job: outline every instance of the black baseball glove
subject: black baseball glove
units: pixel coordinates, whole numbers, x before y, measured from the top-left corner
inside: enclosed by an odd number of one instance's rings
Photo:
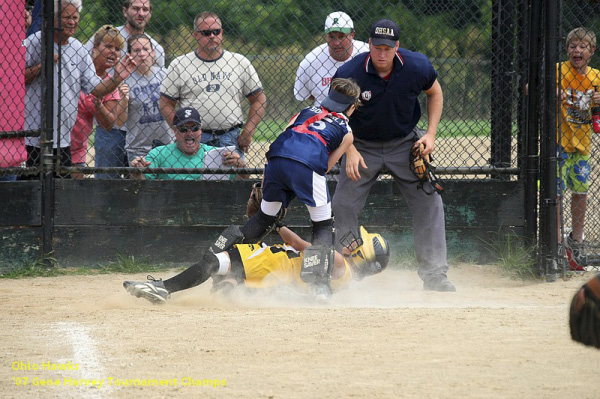
[[[261,182],[256,182],[258,183],[253,184],[251,193],[247,203],[246,217],[250,218],[257,213],[260,208],[261,203],[262,199],[262,191]]]

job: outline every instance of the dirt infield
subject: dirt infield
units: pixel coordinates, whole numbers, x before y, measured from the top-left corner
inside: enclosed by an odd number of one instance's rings
[[[3,319],[0,335],[4,348],[1,354],[0,390],[2,398],[45,397],[101,397],[318,398],[599,398],[600,351],[571,342],[567,322],[568,303],[573,292],[591,275],[575,277],[568,281],[523,283],[502,277],[493,266],[454,265],[449,273],[459,290],[455,293],[425,292],[415,271],[390,270],[352,286],[334,296],[329,306],[309,306],[289,300],[280,303],[260,295],[225,302],[210,295],[207,285],[177,294],[164,306],[156,306],[128,294],[120,287],[123,279],[144,279],[142,275],[110,275],[0,280]],[[175,272],[157,273],[157,277],[168,277]]]

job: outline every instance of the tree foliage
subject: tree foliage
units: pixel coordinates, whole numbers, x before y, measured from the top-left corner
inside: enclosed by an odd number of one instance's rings
[[[424,38],[428,38],[428,31],[447,32],[449,36],[466,37],[468,34],[456,35],[462,30],[469,30],[475,25],[483,26],[490,23],[484,19],[490,14],[484,11],[491,6],[491,0],[408,0],[383,2],[376,4],[370,4],[360,0],[333,1],[329,0],[320,1],[308,0],[301,2],[290,0],[248,0],[236,2],[221,0],[212,1],[174,0],[152,0],[153,16],[148,28],[148,33],[162,37],[180,32],[182,27],[191,27],[195,16],[203,11],[214,11],[221,16],[225,31],[235,41],[254,42],[261,48],[287,46],[294,45],[306,48],[313,47],[314,37],[321,35],[326,16],[332,11],[343,10],[353,17],[358,39],[367,40],[370,27],[373,22],[384,18],[394,20],[402,28],[403,43],[421,47]],[[123,25],[124,19],[122,9],[122,0],[85,0],[79,37],[85,41],[103,24]]]

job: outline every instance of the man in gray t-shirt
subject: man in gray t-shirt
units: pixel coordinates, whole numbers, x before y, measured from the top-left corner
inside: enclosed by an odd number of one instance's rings
[[[253,136],[265,112],[266,106],[266,98],[258,75],[250,60],[243,55],[227,51],[223,47],[223,27],[220,17],[212,12],[202,12],[195,18],[193,35],[198,44],[196,51],[182,55],[171,62],[161,88],[160,109],[166,120],[171,124],[176,108],[193,107],[199,111],[203,119],[203,143],[218,147],[235,145],[240,155],[248,151]],[[245,98],[249,104],[245,122],[243,102]]]

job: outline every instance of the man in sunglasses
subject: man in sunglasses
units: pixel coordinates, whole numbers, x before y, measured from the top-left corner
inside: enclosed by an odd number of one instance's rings
[[[205,153],[215,148],[201,143],[202,132],[200,115],[196,109],[188,107],[177,110],[173,118],[173,123],[175,134],[175,143],[157,147],[152,150],[145,156],[135,158],[131,163],[131,167],[176,168],[204,168]],[[144,174],[145,178],[150,179],[177,180],[202,180],[202,174]],[[239,154],[234,151],[224,151],[222,163],[226,166],[241,168],[245,165]]]
[[[219,147],[236,145],[240,154],[247,152],[256,128],[264,114],[266,106],[266,98],[259,78],[255,69],[247,58],[242,55],[224,50],[222,46],[223,32],[221,20],[217,14],[210,12],[203,12],[195,18],[193,35],[198,44],[197,50],[176,58],[169,66],[167,75],[162,84],[161,89],[160,107],[164,117],[171,124],[177,107],[195,107],[204,117],[203,143]],[[241,100],[244,96],[249,102],[249,109],[245,123],[243,113]]]

